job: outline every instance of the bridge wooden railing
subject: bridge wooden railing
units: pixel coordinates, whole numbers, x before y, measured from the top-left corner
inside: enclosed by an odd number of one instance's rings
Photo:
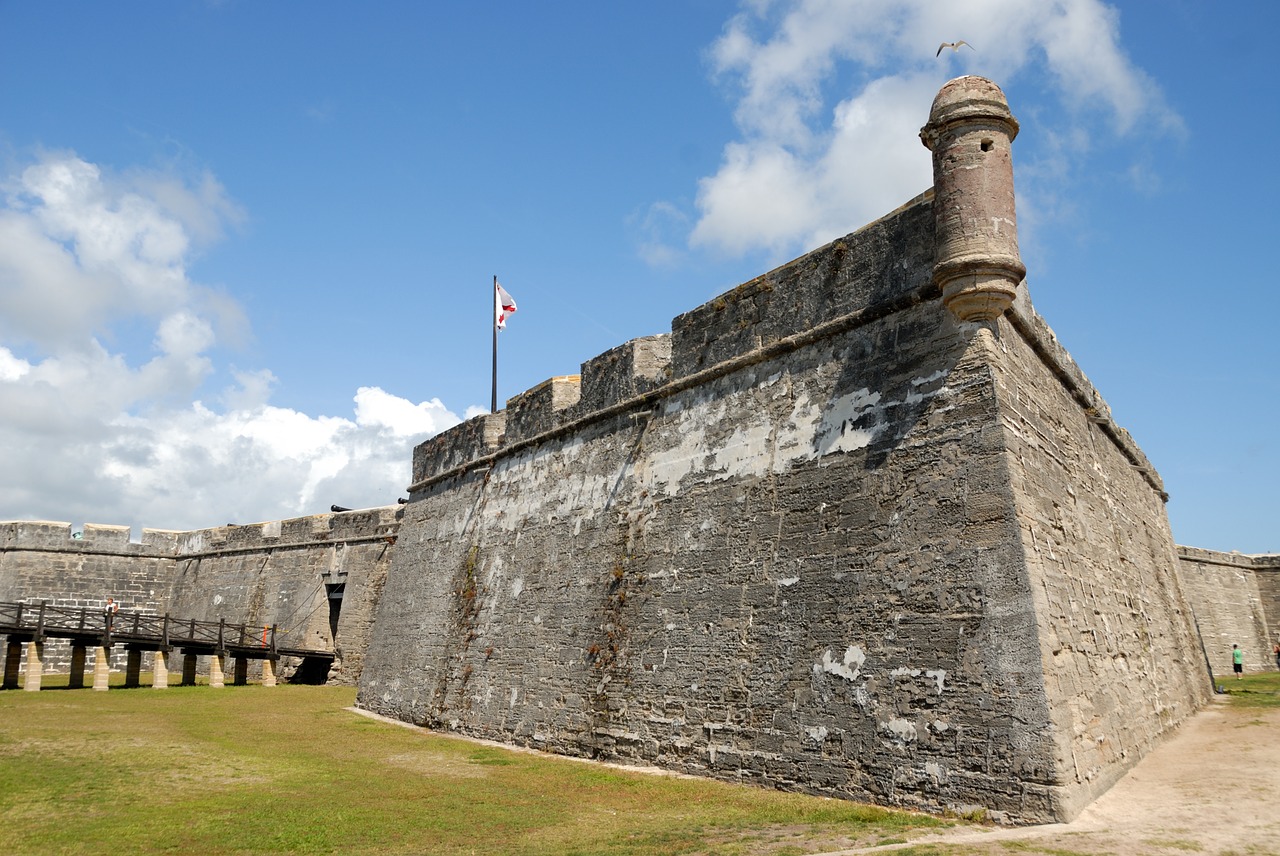
[[[72,639],[83,644],[95,642],[106,648],[116,643],[145,650],[166,650],[176,648],[207,653],[230,653],[251,659],[274,659],[278,656],[333,658],[333,651],[277,646],[278,627],[236,623],[230,624],[224,619],[209,621],[125,611],[109,613],[96,609],[60,607],[42,601],[38,603],[0,602],[0,634],[38,642],[47,637]]]

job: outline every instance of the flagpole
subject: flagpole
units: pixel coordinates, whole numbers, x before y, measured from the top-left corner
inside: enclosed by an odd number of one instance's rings
[[[498,300],[498,282],[495,274],[493,280],[493,289],[491,293],[490,308],[493,341],[492,350],[492,377],[491,400],[491,413],[497,413],[497,374],[498,340],[497,312]]]

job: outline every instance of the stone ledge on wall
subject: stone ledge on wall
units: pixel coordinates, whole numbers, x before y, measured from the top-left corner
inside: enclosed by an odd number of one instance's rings
[[[17,551],[58,552],[168,558],[185,558],[213,553],[255,550],[307,545],[318,542],[338,543],[394,537],[399,527],[401,507],[394,505],[243,525],[227,525],[198,530],[184,531],[143,528],[141,541],[131,541],[131,526],[86,523],[78,534],[70,522],[50,521],[0,521],[0,552]]]

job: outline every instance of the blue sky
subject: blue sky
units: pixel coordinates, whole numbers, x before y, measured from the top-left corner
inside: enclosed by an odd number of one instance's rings
[[[915,137],[938,86],[959,73],[987,74],[1003,86],[1023,129],[1014,146],[1021,244],[1033,301],[1165,478],[1174,534],[1179,543],[1247,552],[1277,551],[1277,293],[1266,247],[1275,228],[1278,4],[1253,0],[1229,4],[1019,0],[558,3],[193,2],[61,5],[0,2],[0,516],[185,528],[268,519],[392,501],[408,483],[411,446],[489,404],[490,286],[495,273],[521,306],[502,337],[501,400],[632,338],[668,330],[672,316],[890,210],[929,186],[929,155]],[[934,58],[937,43],[960,38],[976,48]]]

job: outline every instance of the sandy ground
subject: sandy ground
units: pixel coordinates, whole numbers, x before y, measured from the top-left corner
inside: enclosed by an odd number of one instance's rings
[[[891,852],[902,847],[933,843],[944,853],[977,854],[1045,853],[1061,856],[1068,854],[1114,854],[1118,856],[1147,856],[1151,854],[1208,854],[1212,856],[1277,856],[1280,852],[1280,709],[1230,709],[1224,696],[1180,727],[1173,737],[1137,764],[1127,775],[1070,823],[1034,827],[981,829],[965,828],[915,838],[907,845],[836,851],[825,856]]]

